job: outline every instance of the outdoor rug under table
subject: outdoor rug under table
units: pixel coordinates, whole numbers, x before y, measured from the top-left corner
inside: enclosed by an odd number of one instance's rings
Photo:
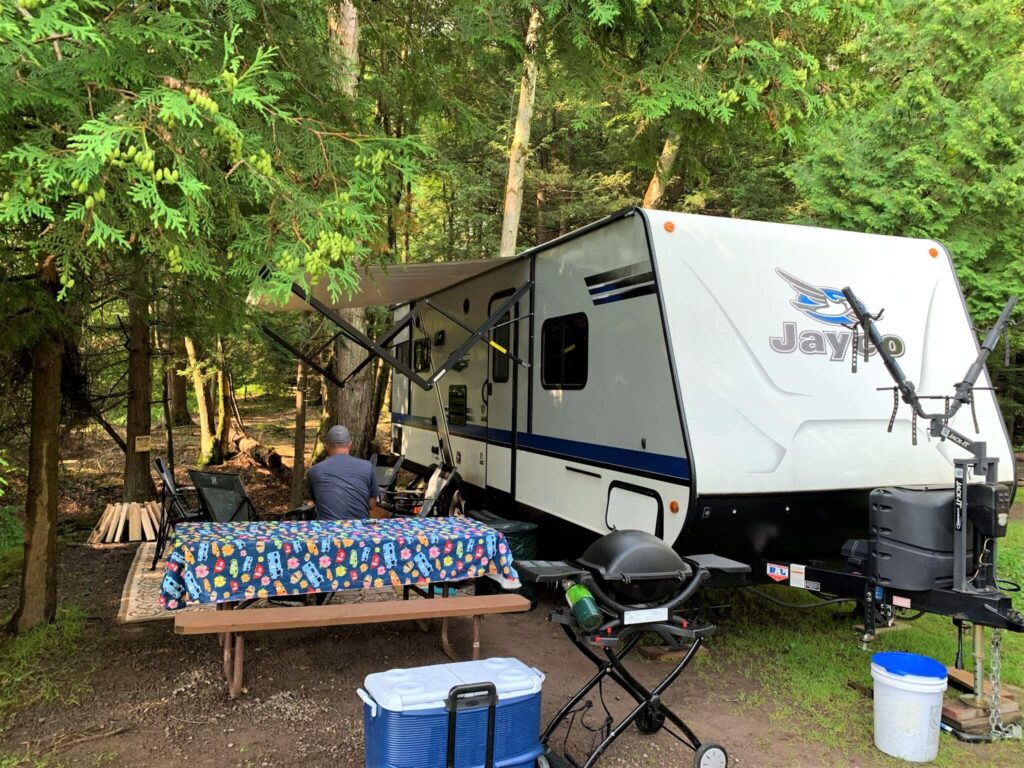
[[[509,546],[503,534],[470,518],[400,518],[358,521],[300,521],[178,524],[160,590],[160,604],[170,611],[197,603],[226,603],[270,597],[449,582],[491,576],[506,586],[519,586]]]

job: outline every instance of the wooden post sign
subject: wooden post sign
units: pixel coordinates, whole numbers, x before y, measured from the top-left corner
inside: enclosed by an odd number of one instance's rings
[[[135,437],[135,452],[150,452],[152,449],[152,440],[151,435],[140,435]]]

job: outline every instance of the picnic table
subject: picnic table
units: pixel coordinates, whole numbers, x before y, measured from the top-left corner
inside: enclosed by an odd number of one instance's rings
[[[386,587],[420,587],[433,583],[450,583],[489,575],[508,587],[519,586],[508,542],[500,532],[469,518],[449,517],[343,521],[218,522],[182,523],[175,527],[175,536],[161,587],[160,602],[168,611],[200,603],[231,603],[257,599]]]

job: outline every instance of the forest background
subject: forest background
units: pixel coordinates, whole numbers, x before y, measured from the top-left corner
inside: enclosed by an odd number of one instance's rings
[[[1022,295],[1024,224],[1024,14],[1012,0],[556,0],[534,3],[513,0],[1,0],[0,31],[0,472],[25,489],[15,514],[25,539],[20,606],[9,626],[20,632],[54,619],[60,452],[70,432],[90,428],[124,449],[124,499],[151,496],[150,452],[129,450],[158,423],[200,425],[203,464],[216,464],[242,450],[266,462],[266,448],[246,433],[234,402],[237,391],[295,392],[298,414],[312,401],[325,425],[340,420],[354,427],[357,453],[367,452],[387,389],[388,367],[374,364],[342,391],[270,343],[261,326],[299,344],[329,370],[346,373],[362,355],[314,319],[257,314],[245,301],[254,290],[283,298],[292,282],[324,281],[337,295],[353,288],[366,264],[506,257],[630,205],[938,239],[950,247],[976,326],[990,324],[1009,295]],[[1012,328],[1009,343],[990,363],[1015,445],[1024,442],[1023,342]],[[386,323],[381,311],[347,311],[346,320],[373,337]]]

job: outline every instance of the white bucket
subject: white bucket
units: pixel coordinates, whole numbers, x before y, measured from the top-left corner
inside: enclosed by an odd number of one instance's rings
[[[936,759],[938,748],[943,694],[947,686],[947,670],[942,664],[925,656],[896,652],[876,653],[872,659],[871,672],[874,683],[874,743],[878,749],[892,756],[914,762],[928,762]]]

